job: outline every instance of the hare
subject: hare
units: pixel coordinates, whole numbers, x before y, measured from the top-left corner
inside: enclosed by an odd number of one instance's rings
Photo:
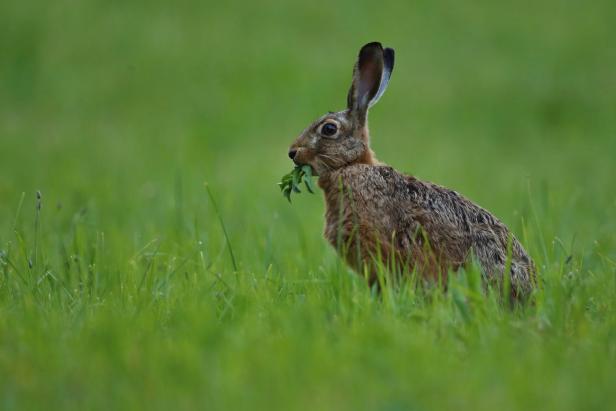
[[[324,194],[326,207],[324,235],[356,272],[367,275],[370,285],[377,283],[377,271],[380,264],[398,272],[416,272],[426,279],[443,280],[450,271],[454,272],[474,258],[482,269],[484,283],[500,283],[508,266],[512,298],[529,295],[537,282],[534,264],[520,243],[504,224],[489,212],[452,190],[399,172],[376,160],[371,148],[367,120],[368,109],[378,101],[388,85],[394,65],[394,50],[373,42],[362,46],[354,68],[352,83],[348,93],[346,109],[338,112],[329,112],[310,124],[292,144],[288,154],[296,165],[310,165]]]

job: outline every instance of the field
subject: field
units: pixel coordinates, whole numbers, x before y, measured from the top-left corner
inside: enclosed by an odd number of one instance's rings
[[[613,410],[616,406],[616,6],[613,0],[582,2],[549,0],[513,2],[314,1],[297,3],[279,0],[251,2],[23,1],[0,2],[0,409],[117,410],[125,409],[418,410]],[[357,49],[373,39],[395,48],[398,58],[388,91],[370,113],[372,143],[379,159],[403,171],[455,189],[493,212],[509,225],[536,260],[544,284],[533,304],[513,309],[478,290],[474,272],[454,277],[447,293],[403,284],[373,296],[363,279],[349,271],[322,237],[324,204],[321,194],[299,194],[289,206],[275,185],[291,168],[287,147],[311,120],[329,110],[343,109]]]

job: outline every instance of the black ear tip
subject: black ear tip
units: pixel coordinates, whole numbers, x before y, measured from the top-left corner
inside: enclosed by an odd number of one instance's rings
[[[383,49],[382,44],[379,42],[371,42],[366,44],[361,48],[360,52],[363,52],[370,49],[376,49],[374,48],[381,50]]]

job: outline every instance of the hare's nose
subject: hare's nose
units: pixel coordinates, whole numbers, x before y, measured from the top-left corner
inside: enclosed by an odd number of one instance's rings
[[[290,149],[288,153],[289,158],[292,160],[294,159],[297,152],[297,149]]]

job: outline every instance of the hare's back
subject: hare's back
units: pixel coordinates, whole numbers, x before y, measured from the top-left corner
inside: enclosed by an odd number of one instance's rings
[[[462,263],[472,251],[484,266],[504,265],[507,254],[507,244],[511,240],[512,258],[530,266],[530,260],[517,240],[500,220],[488,211],[453,190],[403,174],[388,166],[362,166],[348,169],[346,178],[357,202],[357,211],[375,224],[375,228],[387,235],[396,234],[400,241],[408,245],[418,241],[418,234],[426,235],[435,251],[455,264]]]

